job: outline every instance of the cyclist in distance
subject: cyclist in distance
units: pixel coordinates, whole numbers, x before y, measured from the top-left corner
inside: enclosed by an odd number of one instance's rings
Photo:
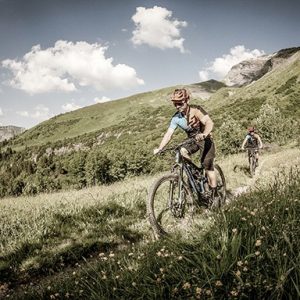
[[[260,136],[255,132],[255,128],[253,127],[249,127],[248,130],[248,132],[242,144],[241,149],[244,150],[245,146],[249,149],[250,148],[261,149],[263,146]],[[259,153],[258,150],[255,152],[256,162],[256,166],[258,166]]]
[[[179,89],[175,89],[171,96],[171,100],[177,111],[172,118],[169,127],[164,136],[158,148],[154,149],[154,154],[160,153],[171,139],[174,132],[178,127],[186,132],[189,137],[196,137],[191,141],[189,141],[181,147],[180,151],[182,156],[190,160],[190,155],[200,150],[200,158],[208,177],[210,186],[212,190],[212,197],[214,197],[216,193],[217,180],[214,168],[215,148],[211,133],[214,124],[206,111],[200,106],[189,104],[190,96],[186,89],[183,88]]]

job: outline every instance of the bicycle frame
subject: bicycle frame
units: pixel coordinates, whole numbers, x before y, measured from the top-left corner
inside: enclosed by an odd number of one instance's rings
[[[184,186],[189,184],[190,188],[192,189],[192,193],[197,195],[197,200],[200,201],[201,197],[205,191],[204,185],[207,181],[207,177],[203,176],[203,168],[200,168],[196,166],[193,162],[186,159],[181,155],[179,148],[177,149],[176,150],[176,162],[172,169],[173,174],[175,172],[178,167],[179,171],[179,194],[180,204],[181,206],[183,202],[181,198],[182,192],[183,191],[184,191]],[[200,174],[199,181],[200,185],[196,183],[196,181],[192,173],[192,170],[196,170]],[[187,175],[188,181],[186,184],[183,179],[184,173]],[[187,189],[188,191],[188,187],[185,187]]]

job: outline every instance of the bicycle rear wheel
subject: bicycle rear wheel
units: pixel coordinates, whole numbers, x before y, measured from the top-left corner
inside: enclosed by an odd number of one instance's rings
[[[158,179],[151,188],[147,204],[147,211],[150,223],[157,237],[168,235],[175,235],[184,236],[192,230],[195,225],[200,223],[195,219],[196,211],[196,206],[191,192],[188,187],[184,185],[180,192],[179,186],[180,184],[178,175],[172,174],[168,174]]]
[[[250,174],[252,178],[255,174],[256,164],[256,159],[254,155],[251,155],[250,160],[249,158],[250,170]]]

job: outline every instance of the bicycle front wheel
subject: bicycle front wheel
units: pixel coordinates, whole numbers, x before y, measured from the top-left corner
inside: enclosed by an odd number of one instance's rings
[[[179,176],[174,174],[168,174],[158,179],[153,185],[150,190],[147,206],[147,210],[150,223],[157,237],[168,235],[178,235],[183,236],[192,230],[193,225],[196,225],[195,219],[196,207],[194,203],[192,194],[187,186],[179,181]],[[180,187],[181,183],[183,187]]]

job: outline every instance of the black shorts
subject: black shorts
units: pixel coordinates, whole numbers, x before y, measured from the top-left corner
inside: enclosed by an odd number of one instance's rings
[[[193,154],[199,150],[200,150],[200,160],[206,170],[212,171],[214,170],[213,161],[214,163],[215,153],[215,147],[214,143],[212,139],[208,137],[209,138],[206,138],[202,141],[198,142],[194,140],[190,141],[189,141],[181,147],[186,149],[190,155]]]

